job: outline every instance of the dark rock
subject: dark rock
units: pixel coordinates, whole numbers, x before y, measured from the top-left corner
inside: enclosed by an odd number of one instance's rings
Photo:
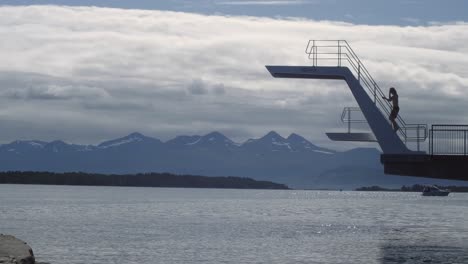
[[[35,258],[32,249],[27,244],[27,243],[14,237],[14,236],[0,234],[0,264],[35,264]]]

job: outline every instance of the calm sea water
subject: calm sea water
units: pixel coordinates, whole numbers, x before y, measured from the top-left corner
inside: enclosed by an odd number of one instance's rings
[[[418,193],[352,192],[253,190],[100,187],[10,185],[0,185],[0,232],[14,235],[28,242],[34,250],[38,260],[53,263],[272,263],[468,263],[468,194],[452,194],[448,197],[423,197]]]

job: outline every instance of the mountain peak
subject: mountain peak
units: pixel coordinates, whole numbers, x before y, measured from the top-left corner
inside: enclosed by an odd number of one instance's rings
[[[273,130],[269,132],[264,136],[270,136],[268,137],[275,136],[279,137],[277,136],[282,137],[275,131]]]
[[[130,134],[125,137],[126,138],[142,138],[140,139],[148,138],[142,134],[138,132],[134,132]]]
[[[200,142],[200,143],[217,144],[221,144],[225,146],[237,145],[233,141],[221,133],[217,131],[215,131],[201,137]]]
[[[268,133],[259,140],[270,140],[274,142],[279,141],[286,141],[286,139],[284,138],[276,132],[275,131],[271,131]]]
[[[54,148],[61,147],[59,148],[69,146],[68,144],[61,140],[55,140],[53,141],[52,141],[46,144],[45,147],[49,148],[53,147],[52,148],[56,147]]]
[[[215,145],[226,146],[238,145],[218,131],[215,131],[202,136],[197,135],[193,136],[179,136],[166,142],[166,144],[170,145],[189,146],[211,146]]]
[[[226,139],[228,138],[221,133],[217,131],[213,131],[215,132],[212,132],[202,137],[207,138],[217,138]]]
[[[293,133],[288,136],[287,140],[296,151],[311,151],[323,154],[331,154],[335,153],[335,151],[319,147],[313,144],[309,141],[303,137],[297,134]]]
[[[303,137],[295,133],[291,133],[287,138],[288,141],[304,141],[307,140]]]
[[[290,145],[285,138],[284,138],[274,131],[270,131],[270,132],[266,134],[266,135],[259,139],[250,139],[243,144],[242,146],[247,148],[250,149],[256,149],[255,151],[259,152],[264,151],[280,151],[286,149],[289,151],[291,149]]]
[[[139,142],[146,141],[153,141],[157,143],[162,143],[157,139],[151,138],[143,135],[143,134],[136,132],[134,132],[124,137],[104,142],[98,145],[99,148],[105,148],[114,147],[126,144]]]
[[[287,141],[291,143],[291,144],[298,145],[308,146],[311,147],[319,149],[318,148],[318,147],[314,145],[306,139],[303,137],[295,133],[293,133],[288,136]]]

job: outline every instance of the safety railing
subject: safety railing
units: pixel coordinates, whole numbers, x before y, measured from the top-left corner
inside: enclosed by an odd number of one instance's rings
[[[415,142],[416,144],[417,151],[421,151],[421,147],[420,143],[425,141],[428,137],[428,133],[427,124],[406,124],[406,126],[401,128],[406,136],[404,139],[406,144],[409,142]]]
[[[364,85],[365,89],[376,105],[387,117],[391,114],[392,106],[388,101],[383,99],[386,95],[379,86],[346,40],[309,40],[305,52],[312,61],[313,66],[318,66],[319,61],[325,62],[324,64],[337,66],[340,67],[345,64],[355,75],[360,83]],[[398,132],[405,142],[412,140],[407,134],[408,128],[405,132],[405,127],[409,127],[402,118],[398,114],[396,121],[400,128]],[[419,133],[421,128],[418,128]],[[427,133],[425,139],[427,138]]]
[[[355,113],[361,113],[361,109],[358,107],[345,107],[343,110],[341,117],[341,121],[344,123],[367,123],[367,122],[362,116],[362,114],[359,114],[359,116],[357,119],[355,114],[351,114],[354,112]]]
[[[415,142],[416,144],[417,151],[420,151],[420,142],[426,141],[428,134],[427,124],[406,124],[405,127],[401,127],[401,128],[406,136],[404,139],[405,140],[405,144],[409,142]],[[341,121],[346,124],[348,129],[348,133],[351,133],[351,124],[357,124],[368,123],[362,113],[361,109],[358,107],[344,107],[341,116]]]
[[[351,124],[356,123],[368,123],[362,115],[361,109],[358,107],[345,107],[343,110],[341,117],[341,121],[346,124],[348,129],[348,133],[351,133]]]
[[[436,125],[432,125],[431,129],[429,132],[429,151],[431,155],[453,155],[464,156],[468,155],[468,125],[442,125],[438,124]]]

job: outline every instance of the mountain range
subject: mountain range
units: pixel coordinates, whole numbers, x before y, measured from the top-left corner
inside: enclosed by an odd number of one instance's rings
[[[8,144],[0,145],[0,171],[34,171],[106,173],[123,174],[149,172],[162,172],[210,176],[233,176],[248,177],[259,180],[267,180],[285,184],[294,188],[315,188],[352,189],[362,186],[378,185],[388,187],[417,184],[465,185],[468,183],[432,179],[385,175],[379,161],[380,153],[376,148],[358,148],[343,152],[339,152],[317,146],[298,134],[292,134],[285,138],[273,131],[258,139],[250,139],[240,145],[218,132],[213,132],[203,136],[179,136],[166,142],[137,133],[132,133],[124,137],[103,142],[97,145],[83,145],[71,144],[58,140],[50,142],[35,140],[14,141]]]

